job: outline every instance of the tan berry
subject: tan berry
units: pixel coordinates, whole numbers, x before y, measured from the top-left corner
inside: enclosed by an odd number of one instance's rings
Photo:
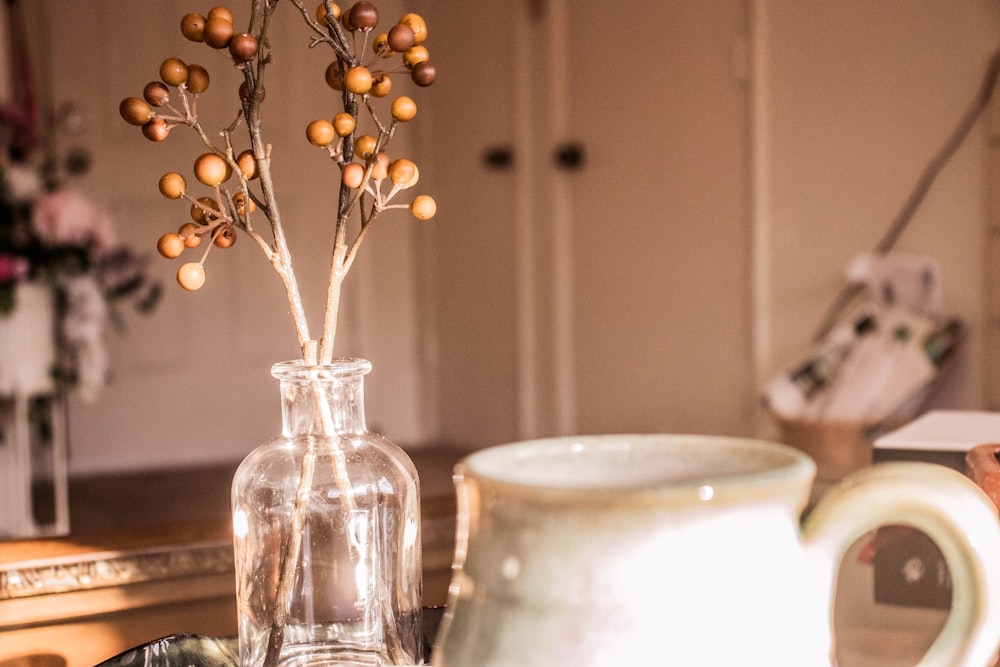
[[[196,64],[192,64],[187,66],[188,72],[186,87],[189,92],[196,93],[204,92],[209,86],[210,79],[208,71],[200,65]]]
[[[235,227],[230,224],[225,224],[213,235],[213,244],[217,247],[225,249],[230,247],[236,242],[237,234]]]
[[[154,118],[142,126],[142,134],[149,140],[157,142],[165,140],[169,134],[170,126],[161,118]]]
[[[389,157],[384,152],[380,152],[374,159],[372,162],[371,176],[374,180],[379,181],[383,180],[388,174],[388,170],[391,162]]]
[[[230,175],[230,167],[226,160],[214,153],[206,153],[199,156],[196,160],[194,166],[194,172],[197,179],[202,183],[210,187],[216,186],[227,180]]]
[[[216,206],[216,202],[212,199],[208,197],[201,197],[197,199],[198,204],[192,204],[190,211],[190,216],[193,221],[201,225],[207,224],[218,217]]]
[[[150,106],[145,100],[135,97],[127,97],[121,101],[119,109],[121,117],[128,123],[137,126],[142,126],[149,122],[153,117],[153,112]]]
[[[390,47],[388,41],[388,33],[381,33],[374,38],[372,47],[374,53],[382,58],[388,58],[395,54]]]
[[[356,120],[349,112],[340,112],[334,116],[332,124],[337,135],[343,137],[348,135],[353,132],[356,126]]]
[[[373,85],[373,77],[369,69],[363,66],[356,66],[347,70],[344,76],[344,86],[349,92],[360,95],[367,94]]]
[[[428,61],[430,59],[429,52],[425,46],[417,45],[406,51],[403,56],[404,63],[410,68],[419,63]]]
[[[316,12],[316,17],[318,22],[325,24],[327,15],[326,4],[325,2],[320,2],[317,7]],[[342,12],[340,6],[335,3],[331,3],[331,9],[334,20],[339,20]]]
[[[177,234],[182,238],[184,243],[187,248],[195,248],[201,245],[203,239],[199,232],[201,230],[200,226],[193,223],[184,223],[178,230]]]
[[[355,153],[359,156],[366,159],[375,153],[377,142],[376,138],[371,135],[362,135],[357,137],[355,144]]]
[[[181,59],[172,57],[164,60],[161,64],[159,71],[160,78],[166,84],[177,87],[185,83],[188,75],[187,66]]]
[[[204,29],[206,21],[205,17],[196,13],[189,13],[184,16],[181,21],[181,31],[185,38],[191,41],[200,42],[204,41]]]
[[[226,19],[229,23],[235,23],[235,17],[232,11],[228,8],[224,6],[214,6],[207,14],[207,19],[218,18]]]
[[[245,218],[249,214],[256,210],[256,205],[253,199],[249,197],[243,192],[237,192],[232,196],[232,201],[237,212],[240,216]]]
[[[252,180],[258,176],[256,160],[253,155],[251,150],[245,150],[238,155],[236,159],[237,164],[242,174],[248,180]]]
[[[176,277],[178,284],[184,289],[188,291],[197,291],[205,284],[205,272],[203,267],[200,263],[194,262],[190,262],[182,265],[178,270]]]
[[[342,171],[342,181],[345,186],[352,188],[359,188],[364,179],[365,168],[361,164],[352,162],[346,165]]]
[[[325,119],[318,119],[309,123],[306,130],[306,136],[310,143],[316,146],[327,146],[333,141],[336,136],[333,124]]]
[[[392,86],[392,81],[389,74],[381,73],[374,76],[373,84],[370,91],[370,94],[375,97],[385,97],[390,93]]]
[[[161,236],[157,243],[157,249],[160,255],[168,259],[174,259],[181,255],[185,248],[184,240],[179,234],[173,233],[166,233]]]
[[[397,23],[404,25],[410,28],[414,36],[414,45],[422,44],[427,38],[427,26],[425,21],[419,14],[413,13],[407,13]]]
[[[415,198],[411,204],[411,211],[415,218],[419,220],[430,220],[436,213],[436,203],[434,199],[427,195],[420,195]]]
[[[399,185],[404,185],[413,180],[417,170],[416,165],[409,159],[402,158],[393,161],[389,168],[388,174],[393,183]]]
[[[143,97],[146,102],[153,106],[158,107],[163,105],[169,102],[170,96],[169,90],[166,85],[159,81],[153,81],[146,85],[143,92]]]
[[[186,180],[180,173],[174,172],[168,172],[161,177],[158,184],[159,190],[164,197],[171,199],[178,199],[182,197],[186,191]]]
[[[417,112],[417,107],[415,101],[411,98],[407,96],[401,96],[393,100],[391,107],[391,113],[394,118],[402,122],[407,122],[413,119]]]
[[[419,180],[419,168],[415,165],[414,165],[412,177],[407,181],[399,184],[406,189],[411,188],[415,186]]]

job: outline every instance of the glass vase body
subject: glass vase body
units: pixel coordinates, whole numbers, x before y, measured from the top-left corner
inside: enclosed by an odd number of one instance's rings
[[[232,494],[240,656],[241,667],[280,667],[317,665],[382,665],[423,664],[420,624],[421,596],[421,561],[419,483],[416,470],[406,453],[387,439],[367,431],[364,416],[363,377],[371,368],[365,360],[338,360],[327,366],[310,366],[294,361],[275,365],[271,372],[280,382],[283,433],[257,448],[243,460],[234,477]]]

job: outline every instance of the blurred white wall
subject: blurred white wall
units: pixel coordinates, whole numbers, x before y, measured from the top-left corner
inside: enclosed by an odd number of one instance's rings
[[[733,372],[736,410],[718,428],[749,435],[768,429],[757,405],[756,386],[804,346],[840,284],[842,267],[854,253],[870,249],[892,219],[920,172],[975,94],[986,62],[1000,42],[1000,4],[986,0],[892,1],[722,0],[704,5],[732,27],[733,41],[724,45],[735,69],[746,66],[746,93],[705,87],[706,107],[725,108],[727,128],[744,128],[737,135],[713,132],[709,115],[696,139],[704,153],[732,163],[732,177],[746,183],[730,190],[741,225],[717,241],[746,268],[741,320]],[[257,250],[244,240],[230,251],[213,253],[207,265],[209,282],[199,294],[182,293],[172,285],[175,264],[155,257],[151,266],[167,288],[158,312],[147,318],[129,317],[127,332],[113,339],[115,381],[97,404],[70,407],[71,467],[73,474],[238,459],[278,428],[277,384],[268,373],[271,363],[297,355],[295,340],[278,282]],[[441,265],[468,258],[446,255],[426,229],[402,213],[381,221],[349,282],[339,352],[373,360],[368,386],[369,422],[406,447],[447,439],[473,446],[515,435],[526,387],[521,349],[498,350],[489,339],[470,340],[457,361],[427,308],[438,296],[427,293]],[[156,237],[186,221],[186,208],[159,196],[155,185],[163,171],[189,170],[197,151],[194,137],[179,135],[154,145],[118,118],[117,103],[155,77],[161,59],[172,54],[208,66],[214,78],[202,110],[237,81],[225,59],[183,39],[177,27],[182,14],[205,8],[169,1],[93,0],[83,12],[56,0],[37,0],[39,47],[49,52],[53,103],[76,102],[88,121],[83,133],[61,140],[92,149],[95,167],[82,186],[112,210],[122,236],[153,254]],[[316,194],[332,187],[337,174],[302,137],[307,122],[333,113],[334,96],[321,79],[328,55],[283,45],[305,41],[299,20],[289,4],[280,15],[274,38],[282,42],[267,93],[278,101],[264,119],[273,142],[282,207],[315,320],[326,266],[328,217]],[[943,263],[948,309],[967,317],[974,331],[940,403],[969,408],[984,407],[983,335],[988,136],[980,126],[941,176],[899,247],[933,254]],[[596,86],[621,104],[668,108],[676,102],[654,44],[615,37],[607,82]],[[692,426],[709,430],[713,396],[727,379],[708,375],[670,388],[697,397],[705,415],[680,414],[671,422],[640,414],[631,422],[645,428]],[[443,154],[416,126],[399,150],[411,147],[443,209],[457,183],[444,183],[434,157]],[[656,357],[652,342],[667,344],[679,314],[665,309],[642,315],[647,330],[629,358]],[[667,152],[653,163],[696,205],[705,176]],[[467,32],[438,40],[476,49],[477,6],[434,3],[416,3],[421,12],[450,11]],[[616,349],[616,322],[590,318],[573,335],[586,353]],[[561,428],[618,429],[616,420],[601,415],[596,393],[583,395]],[[467,322],[516,309],[523,286],[509,292],[476,294]],[[671,137],[637,136],[611,119],[591,129],[638,153]],[[542,356],[535,385],[546,410],[559,401],[546,394],[568,375]],[[677,77],[710,46],[678,39],[669,53]],[[617,382],[607,389],[621,406],[636,404],[629,391],[651,393],[660,385],[648,379],[643,383]],[[601,238],[579,234],[570,238],[578,258],[601,253]],[[433,54],[443,77],[471,51],[439,49]],[[490,391],[504,398],[499,420],[451,418],[490,409]],[[476,372],[468,360],[503,361],[486,381],[462,384]],[[435,98],[433,88],[414,94],[433,127]],[[626,255],[607,258],[620,263],[640,285],[643,264]],[[614,68],[626,68],[642,89],[616,89]],[[664,3],[664,11],[698,14],[700,3]],[[544,39],[545,34],[517,34],[512,47]],[[497,51],[498,69],[518,61],[510,51]],[[475,117],[482,133],[504,118]],[[463,80],[472,97],[489,79]],[[395,2],[379,4],[390,18],[405,9]],[[692,357],[712,358],[718,348],[690,349]],[[214,123],[228,123],[235,111],[227,106]],[[538,328],[535,334],[552,343],[546,320]],[[568,362],[577,373],[589,360],[575,357]],[[239,20],[246,20],[243,2],[232,3]],[[635,225],[661,225],[661,220],[638,218]],[[454,141],[480,142],[481,136],[455,136]],[[586,34],[601,42],[600,24]],[[698,318],[697,301],[683,316]],[[587,6],[556,4],[577,13]],[[683,212],[668,224],[685,224]],[[643,304],[641,290],[628,299]],[[441,386],[452,388],[442,402]]]

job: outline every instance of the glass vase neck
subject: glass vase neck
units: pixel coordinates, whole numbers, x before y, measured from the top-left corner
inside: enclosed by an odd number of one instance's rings
[[[282,409],[282,434],[288,437],[307,435],[345,435],[366,433],[363,378],[371,369],[371,363],[363,359],[336,359],[327,365],[309,365],[300,360],[277,363],[272,368],[272,375],[280,381]]]

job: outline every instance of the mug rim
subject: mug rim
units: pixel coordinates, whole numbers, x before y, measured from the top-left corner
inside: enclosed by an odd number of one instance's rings
[[[481,449],[464,456],[454,467],[455,483],[462,484],[466,479],[520,493],[580,497],[606,497],[612,495],[673,495],[708,500],[735,497],[783,495],[790,489],[809,490],[816,476],[816,464],[807,454],[789,445],[757,438],[693,434],[614,433],[551,437],[511,442]],[[544,463],[546,456],[575,455],[588,450],[637,447],[655,451],[690,449],[694,446],[720,449],[749,452],[772,462],[744,470],[736,468],[720,473],[697,474],[684,477],[658,480],[654,475],[642,481],[619,484],[568,479],[546,481],[544,472],[538,472],[539,466],[529,467],[530,463]],[[507,468],[499,472],[494,468],[503,463],[509,464]]]

